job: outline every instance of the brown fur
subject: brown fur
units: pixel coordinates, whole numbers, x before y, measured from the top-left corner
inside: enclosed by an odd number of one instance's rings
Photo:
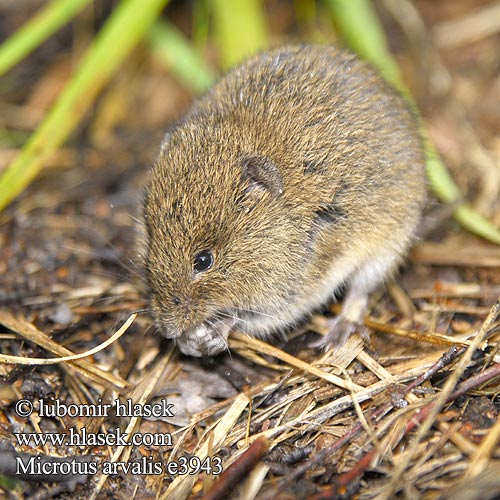
[[[331,47],[303,46],[282,48],[258,55],[229,72],[208,94],[196,102],[181,122],[167,135],[147,189],[144,210],[147,239],[146,266],[157,324],[164,335],[178,339],[182,350],[192,355],[212,354],[223,349],[229,327],[218,313],[238,317],[237,326],[251,334],[261,334],[290,325],[326,301],[342,283],[355,283],[361,297],[375,287],[395,266],[413,240],[425,198],[424,161],[415,121],[400,97],[384,83],[374,71],[351,54]],[[214,266],[206,272],[193,274],[193,257],[205,248],[214,252]],[[209,334],[224,341],[202,338]],[[185,341],[191,336],[189,348]]]

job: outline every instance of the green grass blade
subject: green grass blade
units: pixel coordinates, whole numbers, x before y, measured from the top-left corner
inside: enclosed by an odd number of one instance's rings
[[[210,20],[208,0],[196,0],[192,5],[192,35],[191,37],[193,42],[198,49],[202,48],[206,46],[209,38],[210,26]]]
[[[64,89],[62,93],[39,127],[30,138],[19,155],[9,166],[0,179],[0,211],[35,178],[49,155],[61,145],[75,128],[84,114],[89,108],[98,93],[109,80],[120,64],[152,24],[168,0],[123,0],[113,12],[86,52],[76,73]]]
[[[440,200],[446,203],[452,203],[462,198],[459,188],[455,184],[453,179],[442,161],[434,147],[430,142],[421,120],[420,119],[422,132],[424,140],[426,156],[426,165],[427,177],[434,192]]]
[[[377,67],[385,79],[398,90],[402,90],[404,86],[400,77],[399,69],[388,49],[386,38],[383,29],[378,20],[377,15],[370,0],[325,0],[333,14],[336,25],[351,48],[362,57]]]
[[[18,30],[0,46],[0,76],[8,71],[21,60],[25,57],[70,20],[92,0],[54,0],[43,8],[21,28]]]
[[[383,77],[395,88],[404,95],[418,116],[426,150],[426,160],[427,176],[434,193],[442,201],[449,203],[462,199],[459,190],[429,139],[416,105],[400,75],[399,69],[388,49],[385,34],[370,0],[325,0],[343,37],[354,51],[378,68]],[[459,205],[454,214],[458,222],[470,231],[495,243],[500,243],[500,230],[489,221],[466,205]]]
[[[148,33],[148,39],[156,53],[158,53],[172,72],[188,88],[197,93],[207,90],[215,80],[215,74],[205,63],[191,43],[177,28],[167,21],[159,20],[152,27]]]
[[[220,50],[222,67],[227,68],[238,63],[245,57],[268,45],[268,32],[261,0],[239,0],[235,1],[219,0],[209,0],[214,19],[215,31],[214,35]]]
[[[500,231],[488,220],[479,214],[469,206],[465,204],[461,204],[456,210],[454,214],[455,218],[462,226],[475,234],[500,245]]]

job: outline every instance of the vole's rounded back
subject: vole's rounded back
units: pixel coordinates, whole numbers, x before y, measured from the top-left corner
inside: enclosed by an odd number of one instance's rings
[[[402,99],[368,66],[349,53],[329,47],[303,46],[278,49],[255,56],[228,73],[208,94],[196,102],[184,118],[166,136],[146,194],[144,213],[148,235],[146,265],[158,325],[165,336],[177,338],[182,351],[194,355],[213,354],[224,349],[228,331],[236,326],[249,333],[260,334],[292,324],[328,300],[343,282],[350,288],[344,306],[344,320],[359,321],[366,305],[366,296],[395,267],[413,239],[425,198],[424,160],[415,121]]]

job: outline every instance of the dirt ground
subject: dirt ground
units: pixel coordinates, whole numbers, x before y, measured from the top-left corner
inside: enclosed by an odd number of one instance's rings
[[[337,352],[323,353],[303,347],[321,331],[326,317],[336,309],[320,311],[308,323],[285,338],[256,343],[239,333],[230,341],[231,353],[208,360],[188,359],[155,333],[136,244],[143,186],[165,129],[185,111],[193,96],[153,57],[138,49],[116,76],[68,143],[55,154],[39,178],[0,215],[0,353],[27,358],[48,358],[84,352],[109,339],[135,311],[139,315],[120,339],[84,360],[41,366],[2,362],[0,370],[0,498],[84,498],[143,499],[200,497],[212,489],[219,461],[226,472],[239,456],[246,480],[235,478],[240,490],[231,488],[231,478],[222,479],[222,488],[227,498],[398,498],[483,499],[500,497],[500,435],[498,394],[500,319],[494,306],[500,295],[500,247],[482,240],[459,227],[446,208],[430,197],[427,233],[394,281],[372,295],[366,325],[372,336],[366,347],[356,334]],[[392,50],[423,115],[430,136],[462,192],[472,206],[500,227],[500,2],[472,0],[419,0],[412,2],[376,1]],[[79,39],[68,26],[0,81],[0,172],[6,167],[46,112],[70,74]],[[19,400],[82,405],[111,403],[118,398],[144,405],[167,399],[173,414],[159,418],[107,416],[40,416],[40,407],[27,418],[15,411]],[[83,477],[74,472],[42,483],[6,473],[5,461],[21,452],[38,454],[45,463],[51,457],[94,457],[100,471]],[[69,433],[72,428],[106,436],[115,431],[170,436],[173,442],[120,448],[111,443],[92,445],[19,445],[14,433]],[[273,36],[283,41],[302,36],[304,26],[294,20],[291,1],[266,1]],[[5,37],[41,2],[26,0],[0,7],[0,34]],[[189,2],[175,2],[166,12],[182,27],[189,23]],[[125,466],[106,477],[101,465],[113,462],[143,465],[139,474],[125,473]],[[202,472],[183,475],[171,467],[187,459]],[[160,474],[146,467],[159,463]],[[439,362],[453,344],[456,350]],[[333,33],[320,25],[326,37]]]

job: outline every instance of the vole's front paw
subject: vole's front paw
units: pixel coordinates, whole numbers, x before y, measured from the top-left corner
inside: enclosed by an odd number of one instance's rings
[[[332,347],[341,347],[356,330],[362,337],[365,340],[369,339],[369,334],[366,328],[360,323],[351,321],[341,314],[333,318],[327,320],[327,333],[320,339],[308,345],[311,347],[326,350]]]
[[[194,357],[214,356],[228,349],[227,344],[227,332],[220,332],[219,330],[208,327],[203,323],[201,326],[188,332],[177,339],[178,346],[183,354]]]

